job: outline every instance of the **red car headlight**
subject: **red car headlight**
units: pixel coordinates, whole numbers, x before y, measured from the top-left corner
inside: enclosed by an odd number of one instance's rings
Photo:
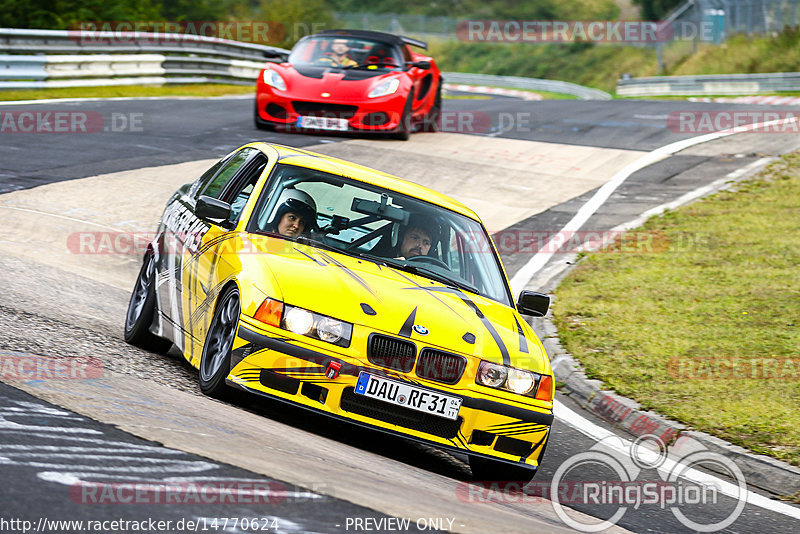
[[[375,87],[369,92],[368,97],[371,98],[375,98],[389,95],[395,93],[399,87],[399,82],[401,81],[397,78],[392,78],[381,83]]]
[[[281,91],[286,90],[286,85],[283,79],[278,72],[275,71],[270,68],[265,68],[262,76],[264,83]]]

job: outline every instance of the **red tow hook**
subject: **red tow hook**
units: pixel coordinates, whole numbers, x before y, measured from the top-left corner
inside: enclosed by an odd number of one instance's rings
[[[341,368],[341,364],[332,360],[328,365],[325,373],[326,377],[330,379],[334,379],[338,377]]]

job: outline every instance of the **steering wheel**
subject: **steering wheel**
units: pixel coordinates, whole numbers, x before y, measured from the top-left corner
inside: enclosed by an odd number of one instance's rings
[[[406,258],[406,261],[415,262],[426,263],[437,266],[443,268],[448,271],[451,269],[442,261],[432,256],[420,255]]]

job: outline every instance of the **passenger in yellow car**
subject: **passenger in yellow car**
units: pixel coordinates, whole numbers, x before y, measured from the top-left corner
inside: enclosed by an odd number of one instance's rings
[[[305,232],[317,229],[316,216],[316,205],[312,197],[305,192],[294,189],[287,189],[281,195],[273,218],[265,230],[274,232],[287,237],[296,238]]]
[[[333,66],[348,67],[356,66],[357,64],[354,60],[349,57],[348,53],[350,50],[347,39],[334,39],[331,45],[331,51],[325,54],[320,60],[331,62]]]

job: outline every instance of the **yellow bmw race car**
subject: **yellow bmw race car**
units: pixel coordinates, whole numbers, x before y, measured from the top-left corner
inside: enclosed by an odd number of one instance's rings
[[[495,247],[477,215],[457,201],[416,184],[356,164],[294,148],[255,142],[232,152],[170,198],[144,260],[131,297],[125,323],[125,340],[138,346],[162,352],[174,344],[198,371],[202,392],[219,397],[234,388],[288,402],[340,419],[468,455],[475,478],[484,480],[530,480],[543,458],[553,419],[554,382],[549,362],[538,338],[520,314],[542,316],[550,305],[548,296],[524,290],[515,304]]]

